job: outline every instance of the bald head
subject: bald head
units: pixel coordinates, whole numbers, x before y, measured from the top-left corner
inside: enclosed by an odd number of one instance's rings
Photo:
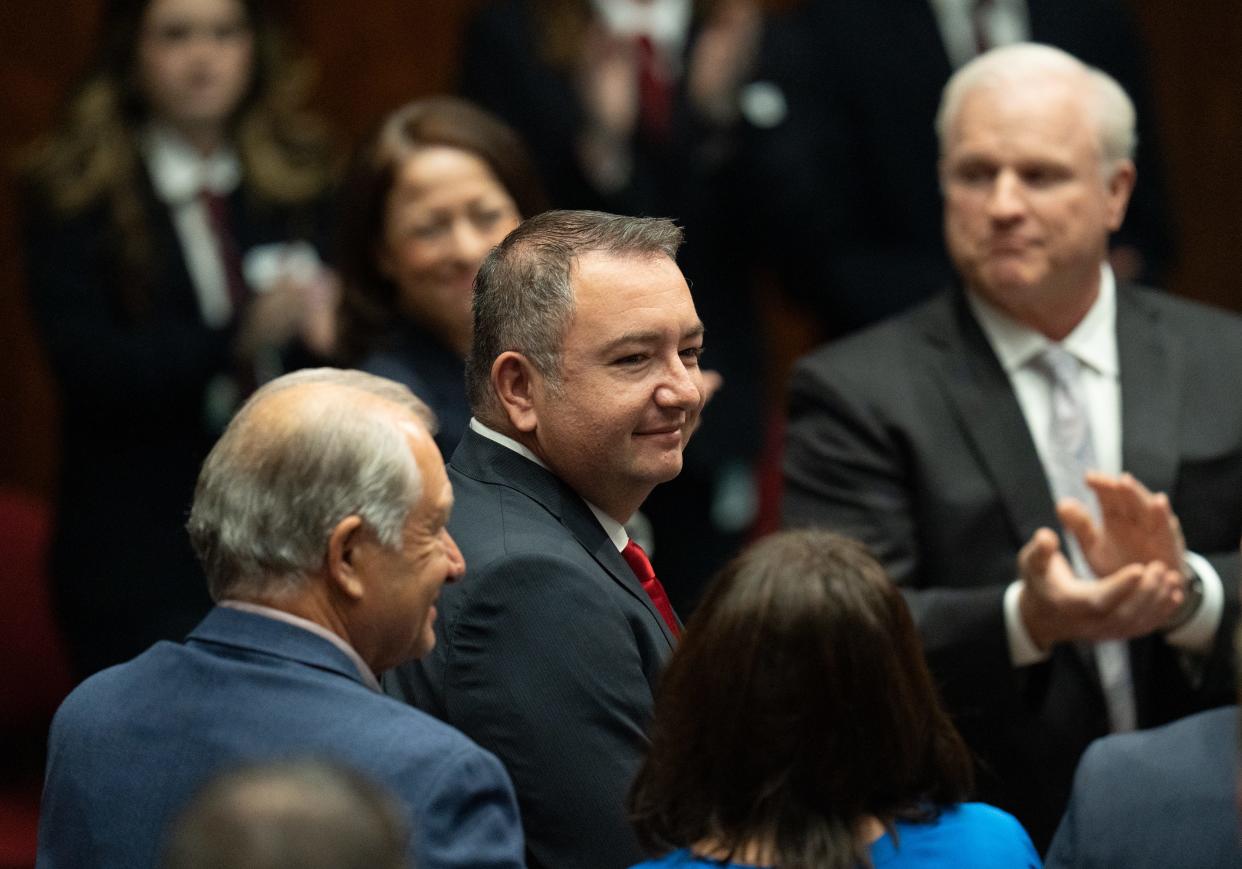
[[[956,72],[945,85],[936,119],[936,127],[942,156],[948,149],[961,108],[968,97],[979,91],[1001,92],[1008,96],[1037,97],[1042,91],[1052,97],[1069,91],[1078,99],[1095,133],[1099,156],[1107,171],[1120,161],[1132,159],[1136,148],[1135,113],[1133,103],[1120,85],[1112,77],[1059,49],[1042,44],[1020,43],[994,49],[979,56]]]
[[[293,592],[322,564],[329,535],[342,519],[356,514],[385,546],[400,547],[404,519],[421,494],[422,477],[410,450],[410,439],[430,441],[435,416],[402,385],[356,371],[314,369],[281,377],[259,390],[239,411],[207,458],[198,481],[188,527],[192,543],[204,567],[213,598],[272,599]]]

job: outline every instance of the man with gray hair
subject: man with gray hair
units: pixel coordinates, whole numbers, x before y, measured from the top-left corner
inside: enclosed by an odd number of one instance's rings
[[[203,464],[188,527],[217,606],[181,644],[160,642],[133,660],[91,677],[66,698],[53,723],[39,832],[39,867],[130,867],[155,865],[165,828],[204,783],[225,766],[289,756],[321,756],[368,774],[398,796],[404,817],[414,830],[409,854],[420,867],[521,867],[522,839],[512,786],[498,761],[458,732],[381,694],[376,673],[430,651],[434,643],[435,601],[443,584],[460,578],[466,565],[445,526],[454,497],[431,433],[435,419],[403,386],[359,372],[320,369],[289,374],[259,389],[239,412]]]
[[[516,785],[531,867],[608,869],[629,866],[644,857],[625,818],[624,798],[645,748],[655,681],[681,627],[647,559],[623,527],[655,486],[676,476],[705,398],[704,377],[698,366],[704,333],[686,282],[674,260],[682,232],[668,220],[621,217],[591,212],[549,212],[523,222],[487,257],[475,282],[474,332],[467,377],[474,417],[448,468],[459,501],[450,526],[470,565],[465,583],[444,591],[435,653],[390,675],[387,688],[455,726],[501,757]]]
[[[792,381],[784,505],[786,523],[825,525],[870,545],[908,597],[933,668],[964,735],[980,758],[980,797],[1014,812],[1044,849],[1066,802],[1075,763],[1093,737],[1162,722],[1230,698],[1231,672],[1228,637],[1236,616],[1236,590],[1218,578],[1236,575],[1242,520],[1242,409],[1232,377],[1242,366],[1242,323],[1234,316],[1116,281],[1106,259],[1109,235],[1121,224],[1133,185],[1134,110],[1117,82],[1057,49],[1024,43],[990,51],[958,70],[944,90],[938,121],[947,246],[961,285],[901,317],[811,354],[799,364]]]

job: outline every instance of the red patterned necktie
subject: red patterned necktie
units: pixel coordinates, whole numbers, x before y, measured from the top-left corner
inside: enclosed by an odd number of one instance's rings
[[[680,631],[672,606],[662,585],[658,579],[646,554],[640,546],[630,539],[621,553],[668,626],[674,637],[679,637]]]

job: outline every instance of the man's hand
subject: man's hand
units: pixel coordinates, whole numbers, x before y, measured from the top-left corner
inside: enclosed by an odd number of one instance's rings
[[[1182,571],[1184,567],[1185,545],[1178,518],[1173,512],[1166,493],[1153,493],[1127,472],[1118,477],[1090,471],[1085,479],[1098,498],[1102,522],[1098,527],[1082,503],[1074,499],[1062,499],[1057,506],[1058,516],[1064,528],[1076,537],[1093,572],[1101,577],[1114,573],[1126,565],[1158,561],[1175,570]]]
[[[1018,555],[1019,574],[1025,583],[1019,601],[1019,609],[1028,633],[1037,646],[1045,650],[1057,642],[1079,640],[1094,642],[1127,639],[1148,634],[1164,625],[1181,604],[1183,597],[1181,574],[1158,560],[1126,564],[1094,581],[1076,577],[1060,546],[1056,534],[1048,528],[1040,528]]]

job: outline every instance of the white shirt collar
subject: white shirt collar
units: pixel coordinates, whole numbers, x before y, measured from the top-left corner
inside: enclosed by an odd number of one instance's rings
[[[231,599],[219,601],[219,606],[233,609],[273,619],[305,630],[330,642],[351,660],[363,682],[374,691],[379,693],[382,689],[375,675],[354,648],[341,637],[324,626],[286,611],[251,602]]]
[[[526,458],[551,473],[550,469],[530,450],[518,441],[483,424],[473,416],[469,423],[470,429],[479,435],[500,445]],[[623,525],[594,504],[583,499],[618,551],[623,550],[629,541],[629,537]]]
[[[632,0],[593,0],[592,5],[609,33],[621,37],[631,37],[646,36],[669,52],[678,54],[685,43],[689,32],[692,10],[692,0],[649,0],[643,3]]]
[[[206,189],[220,196],[226,196],[238,187],[241,175],[240,163],[233,148],[226,145],[205,157],[168,126],[153,124],[147,129],[142,142],[142,149],[157,194],[165,203],[178,204],[194,200],[202,189]]]
[[[1119,371],[1115,325],[1116,313],[1116,283],[1111,267],[1102,262],[1099,292],[1095,302],[1075,328],[1060,344],[1083,364],[1104,375],[1115,377]],[[967,291],[967,299],[979,323],[1006,372],[1011,374],[1025,365],[1051,343],[1044,335],[1016,320],[977,294]]]

